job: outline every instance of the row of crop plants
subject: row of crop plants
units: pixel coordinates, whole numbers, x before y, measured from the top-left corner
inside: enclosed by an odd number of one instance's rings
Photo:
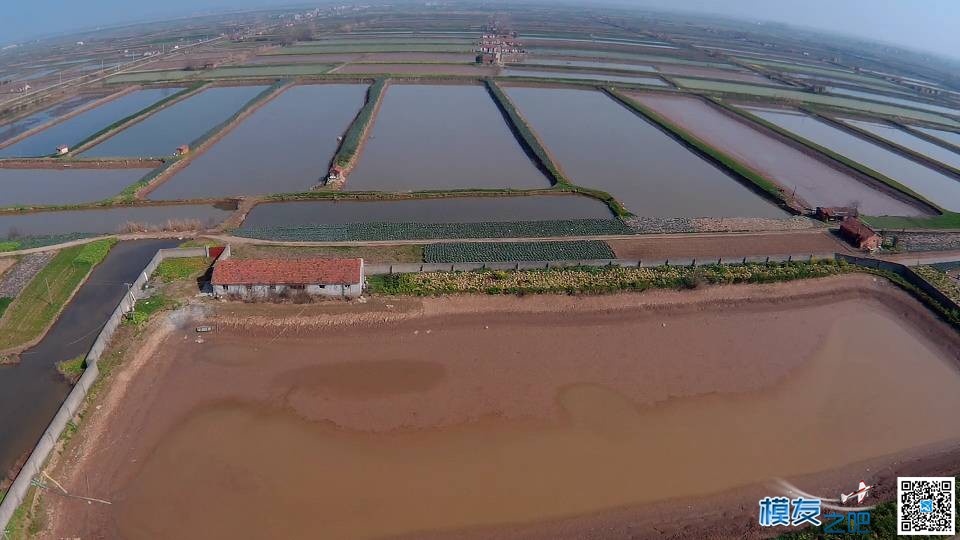
[[[623,235],[633,233],[620,219],[575,219],[571,220],[520,221],[512,222],[440,223],[360,223],[287,227],[256,227],[235,229],[231,234],[242,237],[279,241],[350,241],[395,240],[465,239],[474,238],[535,238],[573,236]]]
[[[429,263],[437,263],[525,261],[592,260],[616,258],[614,252],[606,242],[595,240],[579,241],[535,242],[462,242],[429,244],[423,248],[423,261]]]
[[[367,91],[366,101],[347,130],[339,147],[332,161],[334,165],[346,170],[353,166],[357,158],[359,149],[362,144],[364,136],[381,101],[387,81],[381,78],[374,81],[369,87]]]

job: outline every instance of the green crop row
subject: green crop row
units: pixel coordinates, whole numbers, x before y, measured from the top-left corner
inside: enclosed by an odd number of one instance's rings
[[[930,266],[918,266],[913,268],[914,272],[942,292],[949,298],[955,302],[960,303],[960,284],[944,272]]]
[[[91,267],[95,266],[101,262],[109,253],[112,247],[117,243],[117,239],[113,238],[108,238],[100,240],[94,241],[83,245],[74,260],[74,264],[87,265]]]
[[[93,233],[63,233],[65,234],[44,235],[15,238],[0,242],[0,252],[23,250],[58,244],[95,236]]]
[[[595,240],[587,241],[525,242],[465,242],[430,244],[424,247],[424,262],[432,263],[527,261],[585,260],[608,259],[616,258],[614,252],[606,242]]]
[[[525,293],[596,293],[657,288],[693,288],[707,284],[763,283],[830,276],[849,271],[855,267],[842,261],[827,259],[821,261],[778,263],[753,263],[732,265],[636,267],[583,267],[506,271],[484,270],[465,272],[430,272],[406,274],[394,274],[368,277],[368,284],[374,292],[382,294],[407,295],[433,295],[463,293],[510,294]]]
[[[314,225],[294,227],[259,227],[235,229],[232,234],[242,237],[279,241],[351,241],[492,238],[528,238],[574,236],[621,235],[633,234],[631,229],[618,219],[578,219],[574,220],[523,221],[513,222],[441,223],[361,223],[326,225]]]
[[[498,106],[508,119],[512,131],[517,134],[525,149],[535,155],[541,167],[548,172],[554,184],[568,185],[572,184],[553,161],[537,137],[517,110],[512,102],[494,81],[487,79],[485,84]]]
[[[333,160],[334,164],[340,167],[346,167],[351,164],[361,144],[363,135],[381,98],[386,83],[386,79],[376,79],[368,89],[366,102],[348,128]]]

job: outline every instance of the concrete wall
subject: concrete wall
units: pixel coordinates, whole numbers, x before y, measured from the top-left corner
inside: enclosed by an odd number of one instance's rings
[[[363,287],[360,283],[349,285],[328,285],[322,286],[318,284],[307,285],[301,290],[293,289],[285,285],[276,285],[272,286],[262,285],[247,286],[243,285],[214,285],[214,295],[219,297],[231,294],[236,294],[246,298],[264,298],[271,294],[278,294],[290,289],[292,293],[303,292],[312,295],[334,297],[356,297],[362,294]]]
[[[131,310],[136,302],[136,297],[160,262],[167,258],[205,256],[205,248],[191,248],[189,249],[170,249],[160,250],[146,266],[133,284],[129,294],[125,295],[107,321],[86,356],[87,367],[76,384],[70,392],[18,474],[0,505],[0,531],[4,530],[15,511],[25,498],[30,487],[31,480],[38,475],[64,429],[80,408],[88,392],[97,379],[99,372],[97,363],[116,330],[122,322],[125,314]]]
[[[872,259],[846,255],[837,253],[836,257],[851,263],[870,268],[875,268],[896,273],[928,295],[949,310],[960,310],[960,306],[942,292],[919,275],[914,272],[910,267],[899,263],[876,259]]]

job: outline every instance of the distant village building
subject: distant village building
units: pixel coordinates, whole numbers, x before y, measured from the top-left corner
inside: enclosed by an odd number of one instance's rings
[[[56,155],[64,155],[68,153],[70,148],[66,145],[60,145],[56,147]]]
[[[365,283],[363,258],[336,259],[307,258],[297,259],[237,259],[229,258],[215,263],[211,281],[214,297],[237,295],[243,298],[263,298],[272,295],[301,293],[334,297],[356,297],[361,294]]]
[[[187,154],[191,151],[189,145],[184,144],[177,147],[175,151],[175,155],[178,156],[182,156]]]
[[[330,168],[327,179],[329,181],[337,181],[343,178],[344,172],[340,166],[335,165]]]
[[[477,63],[485,64],[502,65],[509,63],[521,62],[526,54],[522,44],[517,38],[517,32],[506,30],[499,21],[493,20],[485,26],[484,31],[475,49]]]
[[[841,223],[840,230],[840,236],[852,245],[862,250],[871,251],[876,251],[881,247],[882,241],[882,237],[872,229],[857,218],[852,217],[846,219]]]

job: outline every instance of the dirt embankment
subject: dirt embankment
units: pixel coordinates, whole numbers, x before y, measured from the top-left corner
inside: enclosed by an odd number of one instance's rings
[[[904,472],[952,472],[960,463],[959,429],[947,420],[959,404],[960,339],[905,293],[870,275],[850,275],[803,282],[595,296],[389,298],[308,305],[213,304],[216,313],[201,319],[216,328],[199,343],[190,323],[150,343],[119,373],[101,407],[86,417],[78,453],[54,474],[68,490],[111,500],[110,506],[51,498],[49,537],[234,537],[255,530],[267,537],[309,537],[320,529],[339,539],[398,535],[481,538],[717,537],[759,536],[754,511],[758,497],[777,494],[767,480],[780,475],[816,494],[836,493],[868,471],[890,492],[893,475]],[[904,399],[923,404],[932,422],[901,422],[896,411]],[[860,399],[851,402],[848,380],[856,374],[861,385]],[[850,415],[858,419],[858,431],[849,430]],[[782,420],[791,428],[769,429]]]

